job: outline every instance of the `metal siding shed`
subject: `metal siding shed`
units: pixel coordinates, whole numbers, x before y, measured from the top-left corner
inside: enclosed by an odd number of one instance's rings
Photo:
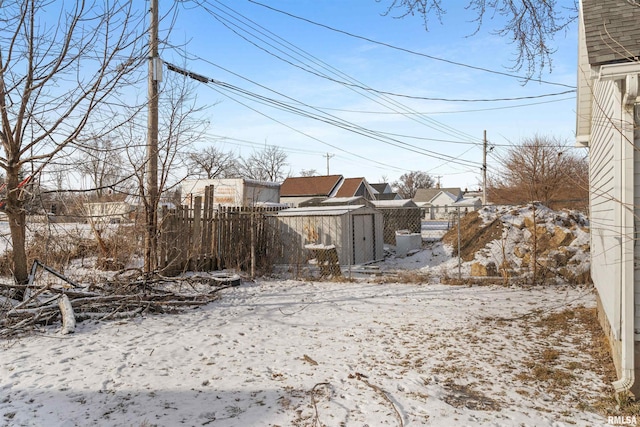
[[[293,208],[279,211],[277,216],[281,232],[285,238],[285,245],[289,246],[285,252],[287,259],[281,261],[290,264],[304,261],[301,255],[304,245],[314,243],[326,245],[336,245],[340,265],[349,265],[365,263],[383,259],[384,255],[383,246],[383,220],[382,213],[375,209],[361,205],[317,206],[299,208]]]

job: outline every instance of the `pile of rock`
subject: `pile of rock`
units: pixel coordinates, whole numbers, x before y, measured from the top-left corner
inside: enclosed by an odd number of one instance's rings
[[[535,223],[531,212],[511,211],[509,215],[496,213],[503,224],[503,234],[501,238],[488,244],[483,256],[476,256],[476,260],[472,261],[470,275],[477,277],[501,276],[506,277],[521,277],[534,274],[539,278],[558,277],[569,283],[590,283],[589,264],[588,223],[583,216],[568,212],[555,212],[545,208],[538,211]],[[494,254],[492,261],[487,254]],[[499,252],[499,256],[494,255]]]

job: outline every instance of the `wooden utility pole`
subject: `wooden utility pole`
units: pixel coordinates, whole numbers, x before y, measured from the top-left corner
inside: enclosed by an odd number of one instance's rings
[[[484,130],[483,141],[483,163],[482,167],[483,177],[482,202],[483,206],[487,204],[487,141],[486,130]]]
[[[329,169],[329,162],[330,158],[334,157],[334,155],[329,153],[327,153],[326,155],[326,159],[327,165],[326,163],[327,173],[327,177],[330,174]]]
[[[146,171],[147,175],[146,214],[146,220],[147,232],[145,238],[145,273],[154,272],[157,266],[157,228],[158,220],[157,213],[159,202],[158,187],[158,87],[161,80],[162,67],[158,52],[158,0],[150,0],[150,17],[149,46],[150,54],[148,64],[148,114],[147,159]]]

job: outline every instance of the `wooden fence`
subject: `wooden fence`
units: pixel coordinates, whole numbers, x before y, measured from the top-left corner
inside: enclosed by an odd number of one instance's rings
[[[175,274],[185,271],[210,271],[226,269],[235,269],[255,274],[256,270],[263,270],[269,267],[272,256],[280,251],[278,230],[267,220],[281,208],[233,207],[213,206],[213,187],[206,187],[204,197],[196,196],[192,207],[184,206],[174,209],[163,209],[161,219],[160,236],[158,244],[159,268],[166,274]]]

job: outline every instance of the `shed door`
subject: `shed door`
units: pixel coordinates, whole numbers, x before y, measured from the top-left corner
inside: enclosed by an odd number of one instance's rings
[[[353,233],[353,256],[354,264],[360,264],[374,260],[374,249],[375,239],[374,241],[373,215],[352,215]]]

